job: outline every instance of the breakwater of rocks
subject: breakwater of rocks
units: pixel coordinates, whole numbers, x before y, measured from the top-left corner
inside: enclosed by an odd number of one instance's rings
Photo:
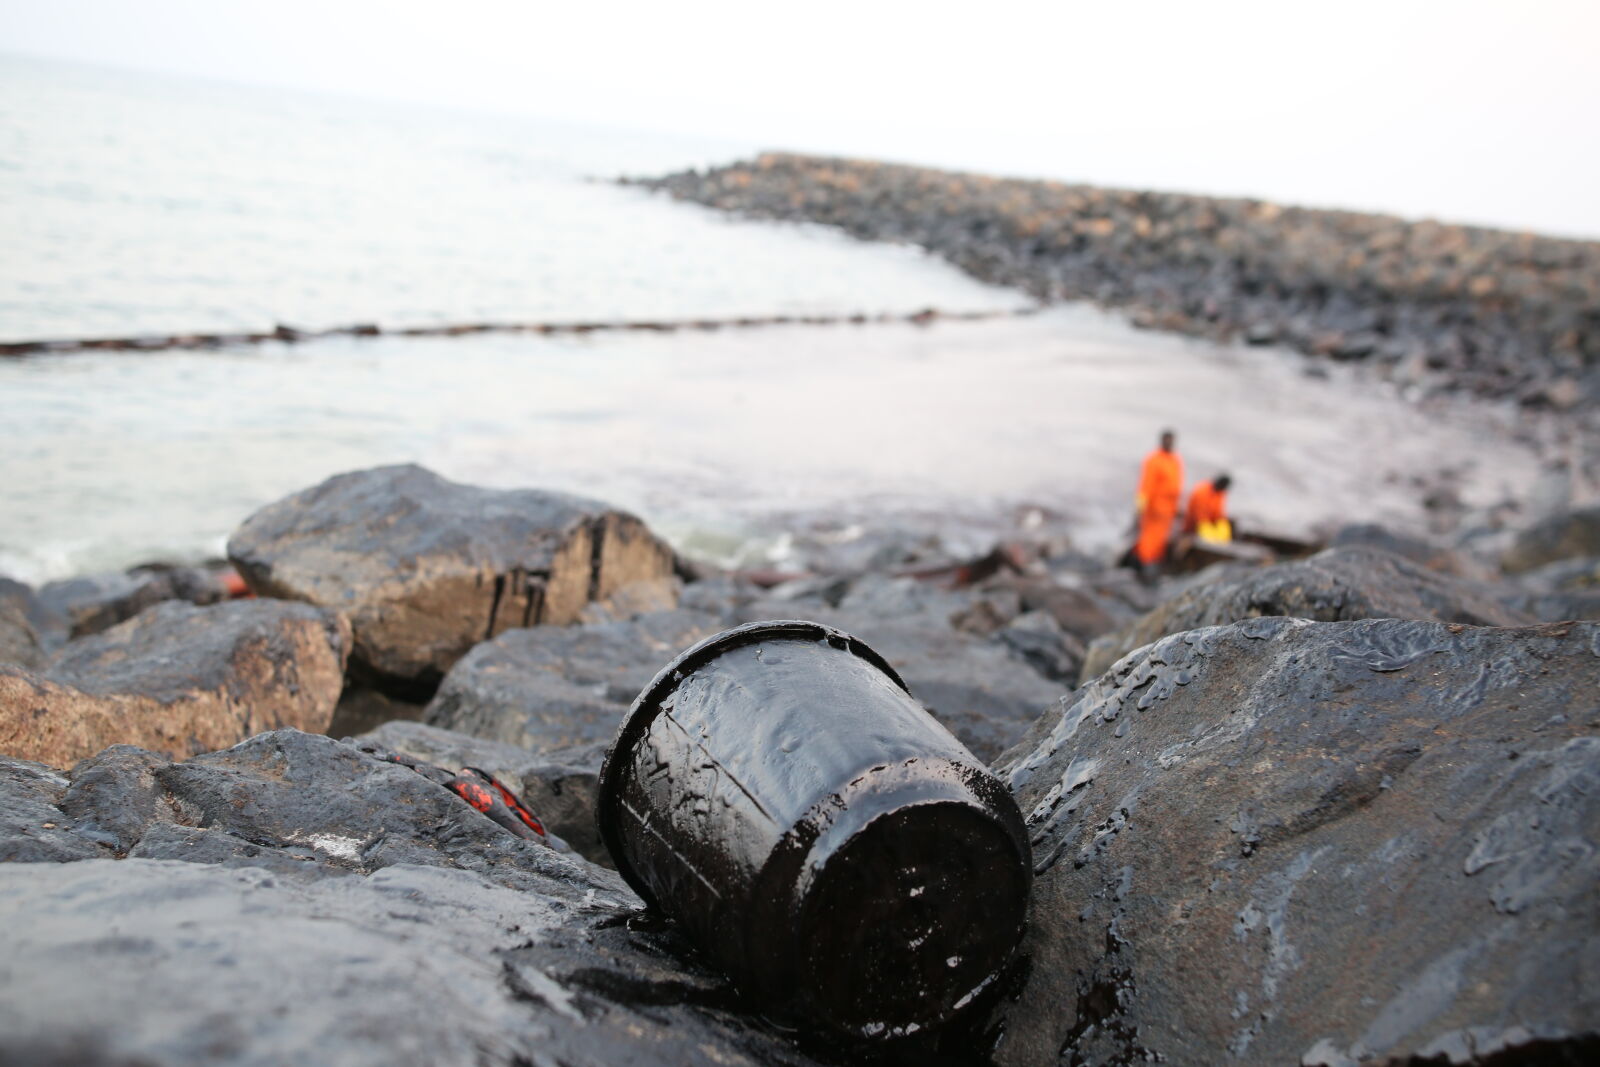
[[[1517,533],[1505,551],[1455,550],[1369,526],[1339,530],[1329,548],[1301,559],[1246,558],[1150,584],[1074,547],[1058,516],[1024,518],[982,557],[916,529],[795,526],[795,573],[727,572],[683,559],[639,519],[604,502],[540,490],[463,486],[411,465],[344,473],[260,509],[229,538],[229,570],[139,572],[33,588],[0,579],[0,1064],[34,1065],[523,1064],[767,1067],[1040,1067],[1067,1062],[1546,1065],[1600,1062],[1600,923],[1593,905],[1600,844],[1600,507],[1570,511]],[[926,861],[908,862],[906,837],[852,885],[904,939],[867,941],[858,973],[890,977],[811,1004],[787,1004],[706,953],[660,903],[695,899],[696,878],[652,885],[649,905],[617,871],[601,769],[637,695],[671,681],[677,730],[693,705],[772,713],[848,692],[787,638],[750,651],[741,682],[711,681],[678,653],[720,631],[773,619],[870,648],[1024,812],[1033,876],[1023,964],[951,1004],[936,1026],[899,1037],[851,1028],[859,1006],[903,975],[957,968],[934,937],[984,930],[983,908],[949,911],[949,902],[996,890],[957,828]],[[658,822],[717,883],[729,854],[705,813],[764,765],[780,810],[803,810],[809,743],[877,776],[881,755],[841,743],[849,724],[750,748],[749,735],[709,716],[685,733],[697,755],[640,764],[691,802]],[[526,836],[496,814],[494,795],[457,787],[497,781],[551,834]],[[882,782],[812,809],[832,819],[882,800]],[[860,944],[846,927],[822,926],[806,951]],[[731,908],[726,929],[759,929]],[[883,714],[862,729],[900,729]]]
[[[832,224],[860,238],[919,244],[982,280],[1016,287],[1043,301],[1086,300],[1127,311],[1136,325],[1261,344],[1280,343],[1328,359],[1371,362],[1387,377],[1420,390],[1458,390],[1555,410],[1600,409],[1600,243],[1354,212],[1281,206],[1263,201],[1103,188],[1049,181],[1008,179],[867,161],[769,153],[745,163],[624,181],[747,217]]]

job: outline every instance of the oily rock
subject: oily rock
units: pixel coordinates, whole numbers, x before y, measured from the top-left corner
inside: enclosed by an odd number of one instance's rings
[[[391,721],[353,740],[359,746],[368,743],[455,771],[468,767],[483,769],[513,789],[543,824],[589,861],[608,867],[613,864],[599,837],[595,816],[599,771],[610,741],[598,742],[549,752],[537,752],[412,721]]]
[[[643,615],[633,620],[584,624],[570,627],[542,626],[512,630],[478,645],[452,668],[426,711],[425,721],[431,725],[535,751],[548,751],[613,739],[629,706],[653,676],[682,650],[724,628],[717,617],[699,612],[681,610]]]
[[[39,590],[38,597],[45,610],[63,621],[66,637],[77,638],[100,632],[133,617],[153,605],[170,600],[179,600],[201,605],[215,603],[226,598],[224,586],[217,574],[202,568],[152,564],[120,572],[111,572],[84,576],[48,583]]]
[[[66,775],[0,757],[0,857],[36,861],[0,863],[0,1062],[42,1066],[334,1063],[357,1065],[567,1065],[814,1064],[786,1035],[744,1011],[729,983],[692,961],[673,929],[650,917],[616,874],[516,837],[431,780],[324,737],[282,729],[176,765],[152,758],[146,772],[123,766],[124,788],[85,789],[80,807],[68,812],[67,796],[89,766]],[[160,813],[126,850],[102,831],[134,789],[144,789]],[[5,819],[12,811],[33,822],[22,836]],[[18,856],[18,839],[35,852]]]
[[[1560,561],[1585,557],[1600,557],[1600,506],[1558,513],[1545,519],[1519,534],[1500,562],[1507,573],[1518,574]]]
[[[203,607],[177,601],[164,602],[105,632],[67,644],[41,672],[0,666],[0,752],[65,767],[112,744],[132,744],[177,757],[230,746],[260,731],[285,726],[325,730],[339,696],[351,635],[343,618],[308,605],[266,600],[245,600]]]
[[[252,590],[261,595],[311,602],[347,614],[354,629],[353,665],[394,688],[430,692],[449,668],[475,644],[512,628],[575,622],[591,602],[635,596],[640,582],[661,587],[651,601],[675,597],[672,551],[633,516],[581,497],[534,490],[492,490],[457,484],[412,464],[342,474],[258,511],[230,538],[228,554]]]
[[[75,833],[59,805],[70,783],[65,775],[44,764],[0,755],[0,864],[12,862],[44,863],[90,858],[106,853],[97,843]]]
[[[1015,588],[1021,596],[1025,611],[1044,611],[1051,615],[1065,632],[1086,643],[1114,629],[1125,616],[1114,602],[1087,589],[1077,588],[1044,578],[1026,576],[1006,576],[999,580],[1003,587]]]
[[[1363,546],[1378,549],[1406,559],[1425,568],[1459,578],[1487,579],[1491,577],[1487,569],[1461,554],[1422,539],[1397,533],[1379,525],[1363,523],[1343,526],[1326,541],[1329,548],[1337,548]]]
[[[347,684],[341,696],[326,732],[333,737],[347,737],[371,731],[388,722],[398,720],[421,721],[427,705],[400,699],[378,689],[347,680]]]
[[[1580,556],[1554,562],[1517,575],[1514,581],[1501,585],[1499,595],[1504,603],[1541,621],[1600,620],[1600,557]]]
[[[989,761],[1022,736],[1040,713],[1057,701],[1064,687],[1038,670],[1073,657],[1072,639],[1041,619],[1031,619],[1018,629],[1010,619],[1003,628],[984,637],[956,626],[992,595],[987,590],[946,590],[912,579],[868,575],[853,584],[836,607],[810,594],[790,600],[761,599],[742,606],[746,621],[795,617],[829,624],[860,639],[885,658],[906,683],[913,695],[980,760]],[[1053,638],[1061,643],[1047,652],[1043,646]],[[1038,627],[1026,635],[1018,631],[1032,624]]]
[[[1105,671],[1125,654],[1167,634],[1261,616],[1294,616],[1323,622],[1385,617],[1485,625],[1516,625],[1533,621],[1531,617],[1503,604],[1482,586],[1441,574],[1375,547],[1353,546],[1329,549],[1305,560],[1266,567],[1221,570],[1214,580],[1209,575],[1128,625],[1092,642],[1081,675],[1086,680]]]
[[[1001,1065],[1067,1062],[1284,1063],[1340,1067],[1361,1063],[1583,1062],[1600,1048],[1600,929],[1593,898],[1600,862],[1600,624],[1502,629],[1390,620],[1327,623],[1259,618],[1169,636],[1134,653],[1064,701],[996,764],[1027,816],[1036,874],[1027,951],[1032,967],[995,1022],[1005,1034],[996,1058]]]

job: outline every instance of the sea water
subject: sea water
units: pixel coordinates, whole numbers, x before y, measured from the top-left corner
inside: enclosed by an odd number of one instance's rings
[[[1535,476],[1535,460],[1494,410],[1466,405],[1422,419],[1413,407],[1350,372],[1307,378],[1299,357],[1136,332],[1114,318],[1083,307],[993,322],[770,328],[699,333],[346,338],[205,352],[79,353],[0,361],[0,570],[32,582],[152,559],[206,557],[253,509],[344,469],[416,461],[464,482],[574,490],[634,509],[680,544],[733,560],[761,550],[773,516],[815,511],[888,522],[908,513],[974,518],[1033,503],[1070,515],[1088,546],[1109,551],[1126,521],[1139,459],[1162,426],[1176,426],[1192,477],[1233,470],[1236,507],[1285,532],[1368,518],[1413,527],[1421,517],[1412,475],[1453,469],[1469,502],[1491,503]],[[748,155],[758,148],[157,77],[0,57],[0,341],[380,323],[386,328],[483,320],[555,322],[1014,308],[1027,302],[909,248],[862,244],[825,229],[739,221],[608,180]]]

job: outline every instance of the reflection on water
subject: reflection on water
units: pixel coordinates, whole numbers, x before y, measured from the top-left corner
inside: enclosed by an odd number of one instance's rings
[[[1087,309],[1063,309],[1028,319],[930,326],[790,327],[706,334],[343,339],[233,353],[85,354],[0,363],[0,569],[33,580],[162,556],[216,552],[223,537],[256,507],[344,469],[415,460],[458,480],[493,486],[538,486],[591,494],[636,510],[677,540],[732,547],[766,516],[801,509],[881,516],[913,511],[979,517],[1020,501],[1047,504],[1069,514],[1086,544],[1107,548],[1126,521],[1139,461],[1161,426],[1175,426],[1191,482],[1225,467],[1234,473],[1233,509],[1289,533],[1324,522],[1374,520],[1413,529],[1422,517],[1416,490],[1392,475],[1459,467],[1466,502],[1488,505],[1532,482],[1538,464],[1483,407],[1428,416],[1335,370],[1330,381],[1304,378],[1299,358],[1271,351],[1225,348],[1132,330]]]

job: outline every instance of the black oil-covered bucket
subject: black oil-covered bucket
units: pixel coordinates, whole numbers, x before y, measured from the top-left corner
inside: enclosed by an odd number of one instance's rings
[[[1030,850],[1021,817],[1007,789],[911,696],[893,668],[861,641],[816,622],[780,621],[749,624],[714,636],[681,653],[640,693],[607,756],[599,781],[598,828],[620,872],[645,901],[662,909],[749,994],[857,1037],[879,1041],[938,1028],[959,1014],[1006,968],[1022,937],[1031,880]]]

